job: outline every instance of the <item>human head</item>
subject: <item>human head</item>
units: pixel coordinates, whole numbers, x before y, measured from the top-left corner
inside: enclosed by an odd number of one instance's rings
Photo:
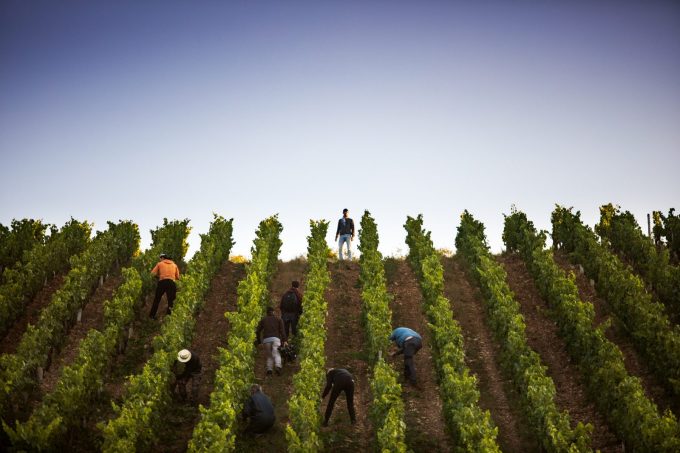
[[[295,288],[299,288],[300,283],[298,282],[300,281],[294,280],[296,281],[292,281],[292,287]]]
[[[335,369],[333,368],[328,368],[327,370],[327,374],[331,372],[331,371]]]
[[[348,216],[348,212],[349,212],[347,208],[343,209],[343,217],[347,217]]]
[[[180,362],[184,363],[188,362],[191,358],[192,354],[191,353],[188,349],[184,349],[180,351],[179,351],[177,356],[177,360]]]
[[[261,386],[258,384],[252,384],[250,388],[250,391],[252,395],[253,395],[262,391]]]
[[[272,306],[268,306],[270,307],[267,307],[266,311],[267,315],[273,315],[274,313],[274,308]]]
[[[160,259],[167,259],[170,257],[165,253],[161,253],[160,255]]]

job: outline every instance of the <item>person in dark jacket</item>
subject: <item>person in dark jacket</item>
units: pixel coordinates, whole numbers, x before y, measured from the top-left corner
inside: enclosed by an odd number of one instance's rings
[[[415,365],[413,359],[415,355],[422,347],[422,338],[418,333],[411,329],[404,327],[399,327],[394,330],[389,338],[390,341],[394,341],[398,349],[391,356],[396,356],[403,353],[404,355],[404,373],[406,378],[414,385],[417,383]]]
[[[355,234],[354,222],[349,216],[349,211],[345,208],[343,211],[343,217],[339,219],[335,239],[337,242],[339,237],[338,245],[339,249],[339,259],[343,260],[343,246],[346,242],[347,246],[348,259],[351,260],[352,257],[351,252],[351,243],[354,238]]]
[[[173,365],[173,372],[175,375],[175,383],[172,391],[177,391],[182,399],[186,400],[187,396],[186,387],[189,381],[191,381],[191,401],[196,401],[201,380],[201,374],[202,366],[199,358],[197,354],[193,353],[187,349],[184,349],[179,352],[176,360]]]
[[[274,424],[276,419],[274,409],[270,399],[262,391],[260,385],[252,384],[250,391],[251,395],[244,406],[242,413],[242,418],[250,420],[246,428],[245,433],[262,434],[271,428]]]
[[[281,316],[284,323],[285,333],[288,338],[292,330],[292,335],[297,335],[297,325],[302,312],[302,294],[299,289],[299,281],[293,281],[291,288],[284,293],[281,299],[280,306]]]
[[[272,374],[272,367],[275,366],[277,375],[281,375],[281,357],[279,351],[279,346],[287,344],[287,338],[282,320],[274,314],[274,307],[268,307],[266,316],[262,318],[257,327],[256,334],[256,338],[260,343],[260,334],[262,333],[261,343],[264,344],[267,351],[266,372],[268,376]]]
[[[326,386],[322,395],[322,401],[330,391],[331,395],[326,410],[323,426],[327,426],[333,410],[335,402],[341,392],[345,392],[349,414],[353,425],[356,421],[356,417],[353,400],[354,390],[354,382],[352,374],[345,369],[339,369],[331,368],[327,371],[326,378]]]

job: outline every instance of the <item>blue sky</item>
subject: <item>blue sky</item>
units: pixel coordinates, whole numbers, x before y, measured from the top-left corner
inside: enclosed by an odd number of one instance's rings
[[[384,254],[405,253],[403,224],[407,215],[423,214],[437,247],[452,248],[459,215],[466,208],[486,224],[491,248],[500,251],[503,216],[514,202],[541,228],[547,228],[555,202],[577,207],[590,225],[598,219],[598,206],[611,201],[633,212],[642,223],[647,212],[680,205],[680,5],[675,2],[398,2],[67,2],[5,1],[0,4],[0,222],[34,216],[59,225],[72,216],[104,228],[106,220],[132,219],[141,226],[144,247],[163,217],[192,219],[191,254],[215,211],[235,220],[235,253],[247,255],[260,219],[277,212],[284,226],[282,256],[286,259],[305,253],[309,218],[332,220],[329,244],[342,209],[348,207],[357,224],[365,208],[377,219]]]

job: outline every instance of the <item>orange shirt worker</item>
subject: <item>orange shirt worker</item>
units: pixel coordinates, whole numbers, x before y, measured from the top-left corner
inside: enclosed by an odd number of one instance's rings
[[[175,281],[179,279],[180,275],[178,266],[172,261],[168,255],[163,252],[160,256],[161,261],[158,262],[151,272],[154,275],[158,276],[159,280],[157,286],[154,301],[149,316],[152,319],[156,319],[157,308],[164,293],[166,294],[168,305],[166,314],[170,314],[176,295],[176,286]]]

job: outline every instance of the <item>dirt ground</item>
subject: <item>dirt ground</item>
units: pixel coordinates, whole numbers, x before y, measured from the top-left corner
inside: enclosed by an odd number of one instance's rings
[[[507,281],[518,302],[526,324],[526,334],[528,345],[540,355],[542,363],[548,367],[547,374],[553,379],[556,389],[556,402],[559,409],[568,411],[573,426],[578,422],[593,424],[594,429],[591,435],[592,447],[603,452],[622,452],[624,447],[607,423],[604,417],[596,408],[594,403],[588,398],[586,385],[582,381],[582,376],[576,365],[571,359],[564,342],[559,335],[557,325],[549,317],[549,307],[541,297],[525,264],[519,256],[513,254],[496,257],[507,273]]]
[[[327,452],[371,452],[375,445],[375,431],[369,418],[371,398],[368,380],[369,368],[364,347],[364,328],[361,322],[361,296],[359,282],[359,263],[330,263],[331,281],[325,297],[328,303],[326,354],[327,367],[346,367],[356,378],[355,401],[358,423],[351,426],[343,394],[337,401],[328,428],[322,428],[322,438]],[[459,258],[443,258],[445,274],[445,296],[450,300],[455,319],[461,324],[465,342],[467,365],[477,377],[481,408],[488,409],[499,430],[498,441],[504,451],[537,453],[540,449],[521,412],[518,394],[500,368],[498,347],[486,323],[481,294],[464,270]],[[412,451],[450,451],[451,442],[445,426],[426,319],[422,311],[422,297],[414,274],[405,260],[387,259],[385,265],[389,291],[392,295],[393,326],[408,326],[423,335],[424,347],[415,357],[419,381],[416,388],[402,382],[407,424],[407,443]],[[573,420],[589,421],[594,424],[593,447],[605,452],[619,451],[619,443],[587,400],[583,388],[548,312],[523,264],[515,256],[498,257],[506,269],[510,286],[516,294],[526,321],[529,344],[540,354],[557,386],[559,407],[568,409]],[[70,451],[97,451],[102,436],[95,424],[107,421],[112,416],[111,401],[120,402],[128,376],[140,372],[152,352],[151,341],[159,331],[166,307],[164,299],[159,310],[160,321],[149,321],[148,314],[153,295],[149,295],[133,326],[133,334],[124,353],[115,358],[99,403],[92,406],[84,429],[72,434],[65,447]],[[245,275],[244,265],[226,262],[214,278],[203,309],[197,318],[197,333],[190,348],[202,358],[203,374],[198,401],[208,405],[216,368],[218,346],[224,346],[229,326],[223,313],[236,309],[238,283]],[[297,363],[284,365],[282,376],[265,377],[264,351],[259,349],[255,367],[256,380],[272,400],[276,409],[277,423],[272,432],[257,438],[237,437],[237,451],[286,451],[285,428],[288,422],[288,400],[292,392],[292,377],[298,369]],[[101,327],[101,304],[121,281],[117,272],[95,294],[83,313],[83,322],[75,326],[43,383],[45,391],[53,387],[60,368],[74,359],[80,338],[92,327]],[[640,377],[648,394],[662,409],[671,408],[677,414],[678,406],[650,372],[637,354],[624,330],[615,320],[606,335],[622,349],[629,373]],[[197,405],[177,401],[167,413],[167,424],[153,452],[184,452],[199,415]],[[13,347],[28,322],[34,321],[64,279],[59,275],[29,304],[27,312],[0,345],[3,351]],[[279,263],[271,285],[270,299],[275,307],[292,280],[300,280],[304,291],[305,259]],[[596,296],[587,279],[558,252],[555,259],[563,268],[575,271],[581,297],[594,303],[598,323],[611,316],[607,304]],[[389,360],[401,374],[403,359],[398,357]],[[327,398],[318,410],[324,414]]]
[[[175,399],[167,412],[165,428],[159,435],[160,441],[151,451],[164,452],[185,452],[194,428],[200,417],[198,403],[208,406],[210,401],[210,394],[213,390],[215,373],[219,365],[218,358],[218,347],[225,347],[229,326],[225,313],[236,310],[238,282],[245,276],[245,266],[227,261],[222,266],[212,281],[202,309],[197,316],[193,343],[187,348],[200,358],[202,367],[202,377],[198,393],[198,401],[193,404]]]
[[[354,403],[357,420],[355,425],[351,426],[344,393],[337,399],[328,427],[322,429],[322,437],[326,452],[372,452],[374,432],[369,415],[371,399],[368,377],[369,368],[364,347],[364,330],[361,321],[361,296],[359,286],[359,263],[345,261],[330,264],[331,280],[326,293],[326,299],[328,303],[328,312],[326,320],[327,337],[325,346],[326,368],[344,368],[354,375],[355,381]],[[323,417],[329,397],[327,395],[320,408]]]
[[[483,304],[483,297],[475,284],[470,279],[460,258],[456,256],[451,258],[443,258],[445,285],[445,295],[450,301],[455,319],[461,324],[466,352],[466,364],[477,378],[477,383],[480,394],[480,407],[489,411],[495,424],[499,429],[498,442],[503,451],[514,452],[539,452],[540,447],[520,409],[519,395],[508,378],[503,374],[500,363],[500,350],[486,321],[486,315]]]
[[[15,321],[5,336],[0,342],[0,354],[14,354],[18,345],[26,330],[29,323],[35,325],[39,318],[42,310],[49,304],[54,293],[62,286],[65,277],[65,273],[60,273],[50,280],[46,286],[42,288],[34,298],[27,303],[24,313]]]
[[[75,324],[69,332],[61,350],[54,355],[49,369],[45,372],[43,381],[40,387],[43,395],[49,393],[53,390],[61,375],[62,368],[71,364],[78,354],[80,342],[88,333],[90,329],[102,330],[103,324],[104,302],[111,299],[114,292],[120,285],[123,280],[121,273],[121,269],[117,268],[111,272],[108,278],[104,281],[102,286],[98,287],[88,301],[83,310],[81,318],[81,322]]]
[[[400,373],[405,409],[405,422],[407,426],[406,439],[407,446],[415,452],[436,451],[444,452],[451,451],[452,442],[448,434],[443,415],[443,411],[429,330],[423,308],[422,294],[415,275],[406,260],[388,260],[389,275],[388,292],[394,297],[390,306],[393,312],[392,323],[393,327],[408,327],[419,333],[423,339],[423,347],[414,357],[418,383],[416,387],[407,382],[403,374],[404,364],[402,355],[390,359],[392,366]]]
[[[147,296],[132,325],[133,333],[123,354],[116,356],[111,365],[109,373],[105,380],[104,389],[98,402],[92,405],[89,413],[83,415],[86,419],[86,423],[80,430],[69,433],[69,437],[66,441],[66,449],[71,452],[88,452],[100,450],[102,435],[98,424],[106,424],[114,415],[111,405],[113,401],[120,405],[125,394],[125,389],[129,376],[140,373],[146,363],[153,353],[152,343],[153,339],[160,331],[167,307],[167,300],[164,295],[158,309],[157,320],[151,320],[148,316],[153,300],[153,290]],[[231,263],[225,263],[214,279],[220,279],[229,278],[229,272],[238,273],[244,266]],[[181,409],[185,414],[198,411],[195,407],[187,405]],[[237,295],[235,287],[231,299],[233,304]],[[205,368],[205,359],[201,356]],[[169,419],[172,419],[173,414],[169,414]],[[228,300],[231,293],[227,291]]]
[[[557,264],[564,270],[573,272],[576,276],[576,282],[581,300],[591,302],[595,309],[595,321],[598,325],[610,318],[612,323],[605,333],[606,337],[620,348],[623,355],[626,369],[630,375],[640,378],[646,394],[661,410],[671,409],[676,416],[680,416],[680,403],[672,396],[648,367],[644,358],[637,351],[633,345],[632,339],[627,333],[625,327],[620,323],[612,312],[607,302],[598,296],[587,276],[581,274],[577,265],[571,263],[566,255],[560,251],[556,251],[554,257]]]
[[[274,427],[264,435],[256,438],[251,436],[241,435],[237,437],[236,446],[236,451],[275,452],[284,452],[287,448],[285,433],[286,427],[289,422],[288,401],[293,391],[293,376],[300,369],[297,361],[290,363],[284,363],[281,376],[274,375],[269,377],[266,376],[266,354],[263,346],[259,346],[255,366],[256,382],[261,385],[264,393],[269,396],[275,409],[276,423]],[[278,308],[283,293],[290,288],[293,280],[301,281],[300,289],[303,293],[303,311],[304,309],[304,291],[305,285],[304,276],[307,265],[306,260],[297,259],[289,262],[279,262],[276,274],[273,277],[270,292],[271,305],[277,309],[276,314],[280,316]],[[294,335],[289,341],[295,342]]]

